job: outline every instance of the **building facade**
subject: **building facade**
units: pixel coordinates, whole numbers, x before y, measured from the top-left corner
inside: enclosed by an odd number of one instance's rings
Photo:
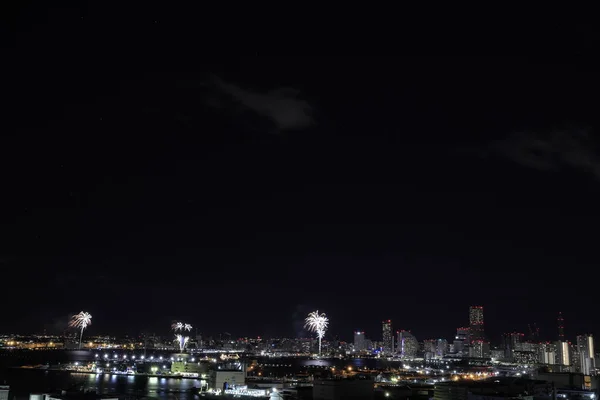
[[[514,358],[514,352],[520,350],[520,344],[524,336],[524,334],[516,332],[507,333],[503,334],[503,339],[504,359],[511,362]]]
[[[397,332],[397,347],[396,351],[402,358],[406,358],[410,359],[416,357],[419,349],[419,344],[415,336],[409,331],[402,330]]]
[[[391,320],[387,320],[382,322],[382,350],[384,354],[392,354],[394,349],[394,339],[392,333],[392,324]]]
[[[8,400],[9,398],[9,386],[1,385],[0,386],[0,400]]]
[[[595,370],[595,352],[593,336],[590,334],[586,334],[577,336],[577,350],[579,357],[579,364],[580,372],[586,375],[591,375]]]
[[[480,341],[485,339],[484,328],[484,321],[483,306],[471,306],[469,312],[470,333],[470,337],[471,341]]]
[[[364,331],[355,331],[354,334],[354,350],[358,352],[364,351],[367,350],[367,342]]]
[[[566,341],[559,341],[556,343],[557,355],[557,364],[565,366],[571,366],[571,348],[570,344]]]

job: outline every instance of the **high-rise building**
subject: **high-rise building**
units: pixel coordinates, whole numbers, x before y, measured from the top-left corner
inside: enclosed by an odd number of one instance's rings
[[[437,339],[436,342],[435,353],[435,357],[438,358],[442,358],[447,354],[448,350],[448,341],[445,339]]]
[[[513,358],[512,362],[519,364],[526,365],[530,365],[538,363],[539,359],[539,353],[534,351],[524,351],[518,350],[513,352]]]
[[[419,346],[418,342],[414,335],[408,331],[402,330],[397,332],[397,353],[399,353],[402,358],[412,358],[416,357],[418,352]]]
[[[469,311],[470,333],[469,353],[470,357],[490,357],[490,346],[485,337],[483,307],[479,306],[471,306]]]
[[[566,341],[559,341],[556,343],[557,353],[557,364],[567,366],[571,365],[571,357],[570,350],[571,352],[570,344]]]
[[[434,358],[436,349],[436,340],[434,339],[425,339],[427,340],[423,340],[423,355],[424,359],[428,360]]]
[[[488,357],[490,353],[490,344],[482,340],[474,340],[470,342],[469,353],[469,357],[479,358]]]
[[[580,372],[586,375],[590,375],[594,371],[595,367],[594,342],[592,334],[586,334],[577,336],[577,349],[579,356]]]
[[[362,351],[367,350],[367,341],[365,335],[365,333],[361,331],[355,331],[354,334],[354,350],[358,352]]]
[[[564,342],[565,341],[564,324],[564,319],[561,312],[559,312],[557,320],[558,330],[558,339],[560,342]]]
[[[524,334],[516,332],[506,333],[503,336],[504,359],[509,361],[514,359],[514,351],[517,350],[521,351],[523,349],[519,345],[521,341],[524,336]]]
[[[480,341],[485,339],[484,328],[484,322],[483,307],[479,306],[471,306],[469,311],[470,333],[470,337],[471,341]]]
[[[556,344],[552,343],[540,343],[538,349],[538,359],[540,363],[544,364],[548,364],[552,365],[557,363],[556,350]]]
[[[386,320],[382,322],[382,350],[384,354],[392,354],[394,349],[394,340],[392,332],[392,324],[391,320]]]
[[[470,341],[470,328],[466,327],[460,327],[462,328],[457,328],[457,332],[453,344],[453,352],[460,356],[468,354],[468,349]]]

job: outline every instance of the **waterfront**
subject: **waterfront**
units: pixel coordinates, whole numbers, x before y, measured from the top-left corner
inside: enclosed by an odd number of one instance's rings
[[[80,369],[85,363],[104,358],[119,359],[121,363],[133,363],[133,355],[139,360],[140,354],[131,352],[57,351],[21,351],[2,354],[1,360],[3,368],[0,372],[0,383],[5,382],[11,386],[11,393],[15,396],[15,400],[26,400],[31,392],[53,392],[61,390],[92,390],[104,395],[117,395],[123,397],[150,397],[162,399],[172,398],[174,394],[181,400],[196,398],[191,389],[203,387],[206,383],[201,379],[170,376],[168,372],[163,376],[148,376],[141,374],[79,372],[62,370],[78,364]],[[248,369],[248,382],[267,383],[283,378],[294,379],[298,377],[318,376],[336,370],[356,372],[370,370],[384,371],[401,367],[403,362],[374,358],[338,358],[318,359],[307,357],[269,357],[249,356],[241,358]],[[157,353],[153,357],[162,357],[167,368],[172,354],[165,352]],[[38,366],[33,368],[19,368],[19,366]],[[415,368],[422,367],[421,363],[414,363]]]
[[[381,358],[329,358],[315,359],[308,357],[275,357],[251,356],[242,357],[247,365],[254,362],[261,366],[265,372],[274,377],[281,377],[291,374],[307,372],[312,369],[327,368],[344,368],[351,367],[355,369],[381,369],[396,368],[403,363],[399,361],[391,361]],[[143,353],[128,351],[94,351],[82,350],[62,351],[58,350],[44,351],[33,351],[24,350],[18,351],[0,352],[0,381],[7,368],[23,366],[39,366],[43,365],[56,366],[63,366],[67,364],[77,362],[81,364],[106,359],[112,362],[123,362],[125,356],[128,362],[132,363],[134,355],[138,361]],[[154,357],[155,361],[164,359],[164,363],[169,364],[170,357],[174,354],[166,352],[147,353],[146,362],[150,362],[149,357]]]
[[[125,396],[130,397],[149,397],[161,399],[173,398],[174,393],[179,400],[187,400],[197,398],[191,391],[194,387],[199,388],[202,382],[198,379],[162,378],[154,377],[101,374],[90,374],[61,371],[50,371],[30,369],[11,368],[5,374],[6,383],[10,385],[11,393],[15,400],[29,400],[29,393],[40,392],[51,392],[68,389],[77,390],[93,390],[100,394]]]

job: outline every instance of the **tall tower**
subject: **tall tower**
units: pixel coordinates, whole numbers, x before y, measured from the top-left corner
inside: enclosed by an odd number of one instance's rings
[[[394,343],[393,345],[394,339],[392,333],[392,325],[391,320],[386,320],[382,322],[382,338],[383,340],[382,349],[385,354],[392,354],[394,347]]]
[[[564,320],[561,312],[559,312],[557,321],[558,325],[558,340],[562,342],[566,341],[565,340],[564,327]]]
[[[471,341],[483,341],[485,337],[484,332],[484,323],[483,306],[471,306],[469,311],[470,333],[470,337]]]

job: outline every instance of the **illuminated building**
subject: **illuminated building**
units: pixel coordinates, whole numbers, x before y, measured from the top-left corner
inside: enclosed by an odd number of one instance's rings
[[[428,340],[423,340],[423,357],[426,359],[430,359],[434,357],[436,349],[436,340],[432,339],[426,339]]]
[[[445,339],[437,339],[436,341],[435,356],[438,358],[442,358],[447,354],[448,350],[448,341]]]
[[[469,357],[489,357],[490,353],[490,349],[489,342],[486,342],[484,328],[484,320],[483,307],[479,306],[471,306],[469,310],[469,317],[470,329],[469,333],[470,337],[470,342]]]
[[[538,353],[538,359],[539,363],[545,364],[549,364],[551,365],[556,364],[556,345],[553,343],[540,343]]]
[[[529,365],[536,364],[538,361],[539,354],[537,352],[529,351],[521,351],[516,350],[512,354],[514,363],[525,365]]]
[[[571,365],[571,358],[570,349],[571,351],[570,344],[566,341],[559,341],[556,343],[557,353],[557,364],[567,366]]]
[[[586,375],[591,375],[595,368],[594,342],[592,334],[586,334],[577,336],[577,350],[579,354],[579,358],[580,372]]]
[[[517,350],[522,350],[519,346],[524,335],[524,334],[516,332],[508,333],[503,334],[504,359],[509,361],[513,360],[513,353]]]
[[[354,333],[354,350],[358,352],[367,350],[367,339],[366,341],[365,333],[361,331],[357,331],[355,332]]]
[[[207,365],[202,363],[198,361],[191,361],[189,354],[182,353],[180,354],[175,354],[176,359],[171,364],[171,372],[176,374],[193,375],[197,376],[208,372]]]
[[[469,353],[469,357],[480,358],[489,357],[490,353],[490,348],[489,343],[482,340],[474,340],[470,342]]]
[[[519,342],[515,344],[515,350],[522,351],[537,351],[538,349],[539,344],[538,343],[526,342]]]
[[[8,400],[9,398],[9,386],[1,385],[0,386],[0,400]]]
[[[216,365],[214,369],[210,372],[208,385],[210,389],[219,390],[225,390],[245,385],[246,369],[240,362],[228,362],[226,363],[221,363]]]
[[[453,349],[454,353],[460,356],[468,354],[468,350],[470,339],[470,328],[466,327],[460,327],[462,328],[457,328],[457,332],[453,344]]]
[[[504,359],[504,353],[505,355],[504,349],[491,349],[490,351],[490,355],[492,359],[492,361],[495,361]]]
[[[394,347],[394,339],[392,333],[392,325],[391,320],[387,320],[382,322],[382,350],[384,354],[392,354]]]
[[[462,328],[457,328],[457,334],[456,332],[457,339],[468,341],[470,341],[470,328],[468,327],[460,327]]]
[[[484,322],[483,307],[479,306],[471,306],[469,312],[470,333],[470,337],[471,341],[479,341],[485,339],[484,330]]]
[[[416,357],[418,352],[419,346],[418,342],[415,336],[409,331],[402,330],[397,332],[397,353],[399,353],[402,358],[412,358]]]

